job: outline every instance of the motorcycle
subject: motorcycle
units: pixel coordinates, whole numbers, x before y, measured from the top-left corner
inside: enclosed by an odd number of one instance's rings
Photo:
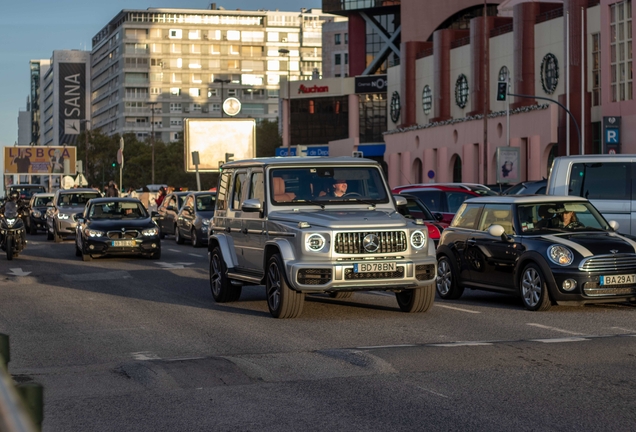
[[[0,216],[0,249],[6,252],[7,260],[11,260],[22,252],[26,246],[26,237],[25,226],[17,207],[6,206],[4,212]]]

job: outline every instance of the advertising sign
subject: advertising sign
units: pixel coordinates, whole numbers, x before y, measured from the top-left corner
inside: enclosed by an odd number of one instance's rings
[[[59,63],[59,144],[76,144],[79,133],[80,135],[81,120],[86,118],[86,67],[85,63]]]
[[[497,183],[517,183],[521,180],[519,178],[520,160],[520,149],[517,147],[506,147],[497,147]]]
[[[359,76],[355,77],[355,93],[387,93],[387,75],[371,75],[369,76]]]
[[[621,146],[621,117],[603,117],[603,154],[619,154]]]
[[[4,174],[18,174],[22,175],[37,174],[57,174],[76,175],[76,148],[72,146],[16,146],[14,147],[4,147]]]

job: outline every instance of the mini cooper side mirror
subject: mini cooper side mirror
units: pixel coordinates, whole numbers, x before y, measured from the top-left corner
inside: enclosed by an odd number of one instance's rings
[[[247,212],[260,212],[262,209],[262,205],[259,199],[251,198],[253,199],[248,199],[244,201],[241,207],[241,210]]]
[[[54,203],[50,201],[46,204],[47,209],[49,207],[54,207]]]
[[[610,227],[615,231],[617,231],[618,230],[620,225],[619,224],[617,221],[613,220],[612,220],[608,222]]]
[[[505,230],[502,225],[498,225],[494,224],[496,225],[491,225],[488,229],[489,236],[490,235],[494,237],[502,237],[503,234],[505,234]]]

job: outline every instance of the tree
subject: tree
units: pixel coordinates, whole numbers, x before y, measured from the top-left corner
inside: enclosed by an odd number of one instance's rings
[[[276,149],[282,145],[282,139],[278,130],[278,120],[270,121],[264,120],[256,125],[256,157],[262,157],[275,156]]]

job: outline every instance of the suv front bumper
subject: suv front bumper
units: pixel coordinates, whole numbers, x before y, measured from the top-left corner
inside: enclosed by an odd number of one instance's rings
[[[395,272],[354,273],[354,264],[358,264],[363,262],[329,263],[291,261],[286,263],[288,281],[294,290],[305,292],[322,292],[355,291],[410,289],[428,286],[435,282],[437,273],[437,264],[435,256],[414,260],[387,260],[382,262],[397,264]]]

